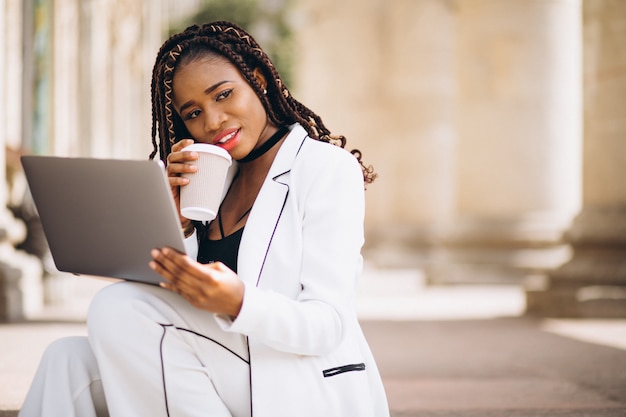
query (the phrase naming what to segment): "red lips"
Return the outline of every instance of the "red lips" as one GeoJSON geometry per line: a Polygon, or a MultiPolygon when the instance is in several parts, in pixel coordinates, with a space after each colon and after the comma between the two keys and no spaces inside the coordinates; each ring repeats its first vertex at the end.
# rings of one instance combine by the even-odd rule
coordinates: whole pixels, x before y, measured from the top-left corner
{"type": "Polygon", "coordinates": [[[213,144],[222,148],[228,151],[232,150],[239,142],[240,138],[239,137],[239,129],[227,129],[222,131],[215,136],[213,140],[213,144]]]}

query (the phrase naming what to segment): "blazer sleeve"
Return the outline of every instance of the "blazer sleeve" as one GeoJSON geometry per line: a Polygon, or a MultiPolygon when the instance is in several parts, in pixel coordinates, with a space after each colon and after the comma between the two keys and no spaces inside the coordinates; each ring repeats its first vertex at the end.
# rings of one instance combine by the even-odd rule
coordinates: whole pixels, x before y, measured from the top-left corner
{"type": "Polygon", "coordinates": [[[294,190],[302,218],[302,247],[300,275],[298,279],[302,289],[296,299],[268,290],[246,285],[243,304],[239,315],[235,321],[223,316],[217,316],[218,322],[224,330],[246,334],[277,350],[305,355],[319,355],[327,353],[340,344],[351,321],[355,320],[355,303],[356,283],[362,268],[361,248],[364,241],[364,188],[362,172],[360,166],[354,157],[343,149],[335,148],[321,159],[305,162],[306,167],[299,166],[298,190],[294,190]]]}
{"type": "Polygon", "coordinates": [[[198,260],[197,259],[199,248],[198,240],[197,235],[196,229],[189,237],[184,238],[184,243],[185,251],[188,257],[194,260],[198,260]]]}

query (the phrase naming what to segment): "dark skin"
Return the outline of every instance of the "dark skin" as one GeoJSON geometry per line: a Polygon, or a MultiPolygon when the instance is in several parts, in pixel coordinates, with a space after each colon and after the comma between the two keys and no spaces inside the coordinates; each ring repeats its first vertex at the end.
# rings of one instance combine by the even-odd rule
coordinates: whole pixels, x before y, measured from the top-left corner
{"type": "MultiPolygon", "coordinates": [[[[195,142],[216,144],[226,149],[235,160],[241,159],[268,139],[279,129],[270,122],[261,101],[237,68],[224,58],[212,56],[187,63],[178,68],[173,79],[173,101],[175,109],[184,122],[193,139],[184,139],[173,145],[168,158],[167,173],[175,202],[180,213],[180,188],[188,184],[189,180],[180,174],[196,172],[198,153],[181,151],[185,147],[195,142]]],[[[202,264],[171,248],[161,248],[152,250],[153,261],[149,265],[167,281],[160,286],[179,294],[199,309],[236,318],[243,303],[244,285],[236,273],[220,262],[202,264]]],[[[239,172],[220,208],[225,235],[229,235],[245,225],[248,216],[241,217],[253,204],[284,138],[279,143],[259,158],[239,166],[239,172]]],[[[215,221],[209,226],[209,239],[223,238],[215,221]]],[[[257,81],[263,87],[267,84],[259,69],[253,72],[257,81]]],[[[190,220],[179,214],[182,228],[187,229],[190,225],[190,220]]]]}

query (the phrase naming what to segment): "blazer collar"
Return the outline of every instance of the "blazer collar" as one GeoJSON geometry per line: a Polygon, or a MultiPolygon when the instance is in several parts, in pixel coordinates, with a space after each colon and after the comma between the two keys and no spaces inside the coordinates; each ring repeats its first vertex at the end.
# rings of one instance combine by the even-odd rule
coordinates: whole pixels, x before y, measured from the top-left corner
{"type": "Polygon", "coordinates": [[[289,173],[294,163],[296,157],[307,135],[306,131],[299,124],[295,124],[290,127],[290,132],[278,151],[263,185],[256,199],[247,221],[241,241],[238,257],[238,273],[243,281],[253,285],[258,285],[265,261],[268,252],[278,223],[283,212],[289,191],[289,173]]]}
{"type": "Polygon", "coordinates": [[[290,131],[287,137],[281,146],[270,168],[267,179],[275,179],[275,177],[280,176],[289,171],[290,171],[296,157],[306,137],[308,136],[306,131],[298,124],[294,124],[290,126],[290,131]]]}

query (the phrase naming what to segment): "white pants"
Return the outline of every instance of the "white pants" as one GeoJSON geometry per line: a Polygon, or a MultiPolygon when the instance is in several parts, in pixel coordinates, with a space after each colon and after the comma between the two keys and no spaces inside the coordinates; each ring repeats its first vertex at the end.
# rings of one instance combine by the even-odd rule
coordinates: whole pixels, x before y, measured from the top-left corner
{"type": "Polygon", "coordinates": [[[251,413],[249,355],[245,336],[224,332],[217,324],[212,314],[196,309],[180,296],[155,286],[125,282],[106,287],[98,293],[92,302],[88,316],[88,338],[78,337],[62,339],[50,345],[44,355],[19,417],[71,417],[182,416],[221,416],[249,417],[251,413]]]}

